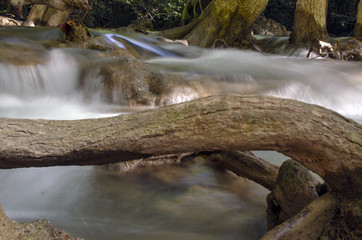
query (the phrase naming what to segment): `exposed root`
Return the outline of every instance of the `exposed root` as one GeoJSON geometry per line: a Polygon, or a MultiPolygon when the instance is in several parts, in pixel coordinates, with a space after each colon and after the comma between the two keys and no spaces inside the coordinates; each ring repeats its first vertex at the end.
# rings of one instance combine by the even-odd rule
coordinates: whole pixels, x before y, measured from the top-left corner
{"type": "Polygon", "coordinates": [[[213,49],[218,48],[222,48],[224,46],[228,48],[230,47],[226,42],[225,40],[221,39],[216,39],[213,44],[212,47],[213,49]],[[220,42],[224,45],[217,45],[218,42],[220,42]]]}

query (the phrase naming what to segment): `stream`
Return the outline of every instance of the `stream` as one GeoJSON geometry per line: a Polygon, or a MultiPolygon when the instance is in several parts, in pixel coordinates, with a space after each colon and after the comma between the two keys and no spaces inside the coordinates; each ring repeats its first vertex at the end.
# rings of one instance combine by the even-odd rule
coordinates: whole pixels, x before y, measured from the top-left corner
{"type": "MultiPolygon", "coordinates": [[[[98,166],[75,166],[0,170],[0,203],[9,217],[20,222],[29,222],[39,219],[47,219],[58,228],[67,231],[74,237],[80,237],[89,240],[148,239],[188,239],[192,240],[233,239],[259,239],[266,231],[265,198],[269,191],[253,182],[237,177],[231,173],[218,169],[200,158],[177,165],[143,168],[130,172],[120,172],[110,171],[98,166]]],[[[160,74],[172,73],[177,75],[198,76],[197,81],[209,95],[227,93],[260,94],[293,99],[326,107],[362,123],[362,63],[315,59],[305,59],[306,51],[300,50],[294,55],[264,55],[256,52],[231,49],[208,50],[171,43],[162,42],[157,37],[102,31],[95,33],[104,42],[120,49],[132,50],[142,57],[142,62],[160,74]]],[[[104,99],[103,79],[99,69],[93,67],[92,61],[99,61],[98,51],[78,48],[44,48],[44,42],[60,41],[63,37],[58,29],[38,28],[0,28],[0,55],[10,54],[6,60],[0,61],[0,117],[65,120],[108,117],[151,109],[157,106],[131,106],[107,103],[104,99]],[[12,52],[24,51],[24,56],[30,48],[34,58],[32,63],[22,63],[18,57],[11,58],[12,52]],[[80,77],[87,80],[84,87],[80,88],[80,77]]],[[[286,157],[275,152],[254,152],[259,156],[279,165],[286,157]]],[[[176,103],[197,98],[199,93],[185,91],[174,97],[176,103]]]]}

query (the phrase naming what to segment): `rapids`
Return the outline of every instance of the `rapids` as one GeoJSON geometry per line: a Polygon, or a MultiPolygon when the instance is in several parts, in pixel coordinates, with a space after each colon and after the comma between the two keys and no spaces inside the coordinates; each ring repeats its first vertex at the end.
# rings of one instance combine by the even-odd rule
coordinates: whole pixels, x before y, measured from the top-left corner
{"type": "MultiPolygon", "coordinates": [[[[59,228],[69,232],[75,237],[94,239],[258,239],[266,232],[265,197],[268,191],[252,182],[237,178],[233,175],[219,170],[197,158],[193,163],[187,162],[180,165],[138,170],[131,173],[115,173],[96,167],[58,167],[0,170],[0,202],[8,216],[19,221],[31,221],[41,218],[48,219],[59,228]]],[[[199,75],[199,82],[207,91],[206,95],[227,93],[262,94],[294,99],[323,106],[334,110],[358,121],[362,121],[362,63],[325,60],[308,60],[299,56],[306,56],[304,50],[299,50],[295,56],[269,55],[233,49],[221,49],[209,50],[162,42],[157,37],[107,32],[95,32],[103,41],[118,48],[135,51],[144,63],[160,74],[170,72],[178,74],[199,75]]],[[[44,42],[65,40],[58,30],[43,28],[0,28],[0,51],[0,107],[0,117],[15,118],[74,119],[108,117],[151,108],[121,106],[107,103],[104,99],[103,79],[98,69],[93,67],[99,56],[93,50],[70,48],[46,48],[44,42]],[[23,64],[18,57],[30,49],[35,53],[34,62],[23,64]],[[10,49],[17,53],[16,58],[7,58],[3,55],[10,49]]],[[[286,158],[275,153],[259,152],[267,160],[279,162],[286,158]]],[[[185,91],[182,97],[177,96],[175,102],[193,99],[197,96],[185,91]]]]}

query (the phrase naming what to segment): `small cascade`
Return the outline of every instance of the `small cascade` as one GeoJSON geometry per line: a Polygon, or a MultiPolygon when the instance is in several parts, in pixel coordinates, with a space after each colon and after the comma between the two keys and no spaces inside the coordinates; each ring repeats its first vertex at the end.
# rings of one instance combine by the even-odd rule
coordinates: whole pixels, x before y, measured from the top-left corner
{"type": "Polygon", "coordinates": [[[45,60],[41,63],[31,63],[28,65],[17,65],[6,63],[0,63],[0,111],[1,117],[22,118],[68,119],[91,118],[105,116],[111,116],[115,113],[107,114],[106,111],[112,107],[102,101],[103,89],[103,82],[98,69],[84,69],[75,57],[63,50],[59,49],[55,49],[48,52],[45,60]]]}
{"type": "Polygon", "coordinates": [[[206,75],[202,81],[204,85],[210,84],[214,87],[209,91],[213,94],[233,93],[269,95],[292,99],[323,106],[339,112],[344,115],[362,117],[362,63],[356,62],[354,63],[350,62],[315,60],[295,57],[290,57],[270,55],[267,56],[254,52],[229,49],[227,50],[219,50],[207,51],[199,57],[190,59],[184,58],[156,58],[146,61],[149,65],[163,71],[196,73],[206,75]]]}
{"type": "Polygon", "coordinates": [[[151,44],[134,39],[118,34],[104,34],[103,37],[112,44],[119,48],[124,49],[128,49],[131,53],[133,49],[135,51],[139,54],[139,55],[145,58],[160,57],[175,57],[179,56],[179,55],[173,52],[151,44]]]}

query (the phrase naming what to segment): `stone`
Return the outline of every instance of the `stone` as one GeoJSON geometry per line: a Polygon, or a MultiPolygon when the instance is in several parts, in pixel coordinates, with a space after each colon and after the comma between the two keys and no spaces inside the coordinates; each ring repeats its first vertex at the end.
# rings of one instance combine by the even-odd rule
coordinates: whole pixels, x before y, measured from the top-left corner
{"type": "Polygon", "coordinates": [[[285,36],[290,35],[290,34],[289,30],[288,32],[285,26],[271,19],[268,19],[264,16],[260,15],[257,19],[252,26],[253,33],[257,35],[272,35],[285,36]]]}
{"type": "Polygon", "coordinates": [[[268,230],[280,224],[295,215],[311,202],[319,196],[317,188],[318,189],[320,184],[311,174],[308,169],[299,163],[293,160],[286,160],[280,168],[275,189],[267,196],[267,210],[268,230]]]}

